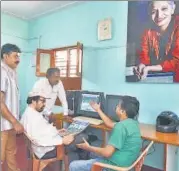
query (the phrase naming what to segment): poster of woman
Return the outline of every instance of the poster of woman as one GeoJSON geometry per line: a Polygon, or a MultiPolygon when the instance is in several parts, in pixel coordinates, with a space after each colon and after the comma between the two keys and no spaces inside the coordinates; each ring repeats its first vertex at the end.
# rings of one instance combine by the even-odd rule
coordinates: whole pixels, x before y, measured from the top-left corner
{"type": "Polygon", "coordinates": [[[128,22],[127,45],[127,49],[126,72],[126,82],[134,82],[157,83],[179,83],[179,2],[175,1],[144,1],[137,1],[129,2],[128,9],[128,22]]]}

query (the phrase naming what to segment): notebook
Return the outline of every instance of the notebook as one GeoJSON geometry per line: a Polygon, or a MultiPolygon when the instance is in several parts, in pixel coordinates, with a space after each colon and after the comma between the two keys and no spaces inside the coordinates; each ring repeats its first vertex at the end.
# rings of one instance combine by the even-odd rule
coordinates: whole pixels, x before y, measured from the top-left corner
{"type": "Polygon", "coordinates": [[[61,132],[59,132],[59,133],[61,137],[71,134],[76,135],[80,133],[86,129],[89,125],[90,123],[85,121],[79,120],[74,120],[65,131],[61,132]]]}

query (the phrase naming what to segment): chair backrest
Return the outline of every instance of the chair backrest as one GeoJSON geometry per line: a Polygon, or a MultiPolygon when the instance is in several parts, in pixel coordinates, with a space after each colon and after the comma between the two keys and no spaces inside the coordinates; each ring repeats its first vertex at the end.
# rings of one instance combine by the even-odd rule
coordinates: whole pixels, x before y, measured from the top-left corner
{"type": "Polygon", "coordinates": [[[143,167],[144,160],[150,148],[153,144],[153,141],[151,141],[142,151],[142,152],[135,162],[133,163],[132,168],[134,167],[135,169],[135,171],[141,171],[142,165],[143,167]]]}

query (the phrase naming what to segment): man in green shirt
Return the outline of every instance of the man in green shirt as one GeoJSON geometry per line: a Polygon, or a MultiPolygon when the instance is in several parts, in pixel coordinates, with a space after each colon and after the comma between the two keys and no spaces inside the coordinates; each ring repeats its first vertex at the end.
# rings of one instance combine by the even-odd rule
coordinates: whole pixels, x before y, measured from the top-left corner
{"type": "Polygon", "coordinates": [[[97,111],[101,118],[108,127],[112,129],[112,131],[107,145],[103,148],[91,146],[88,142],[84,140],[84,143],[76,145],[80,148],[97,154],[102,157],[100,157],[95,159],[73,161],[70,165],[69,170],[72,171],[90,171],[92,167],[93,164],[97,161],[122,167],[126,167],[131,165],[137,158],[139,156],[142,143],[139,125],[137,121],[134,119],[138,115],[139,109],[139,102],[135,97],[127,96],[121,96],[119,103],[116,107],[116,114],[120,120],[120,122],[115,123],[108,117],[104,114],[100,108],[100,105],[96,103],[92,102],[91,105],[95,111],[97,111]]]}

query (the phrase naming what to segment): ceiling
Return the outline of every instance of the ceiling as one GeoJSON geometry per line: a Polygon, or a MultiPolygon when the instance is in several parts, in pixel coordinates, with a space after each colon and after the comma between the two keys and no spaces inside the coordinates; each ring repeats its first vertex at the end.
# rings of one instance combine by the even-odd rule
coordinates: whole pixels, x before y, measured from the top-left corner
{"type": "Polygon", "coordinates": [[[78,2],[79,1],[1,1],[1,11],[8,14],[13,15],[20,18],[28,20],[35,18],[36,18],[45,14],[47,14],[56,10],[64,8],[70,5],[72,5],[78,2]]]}

